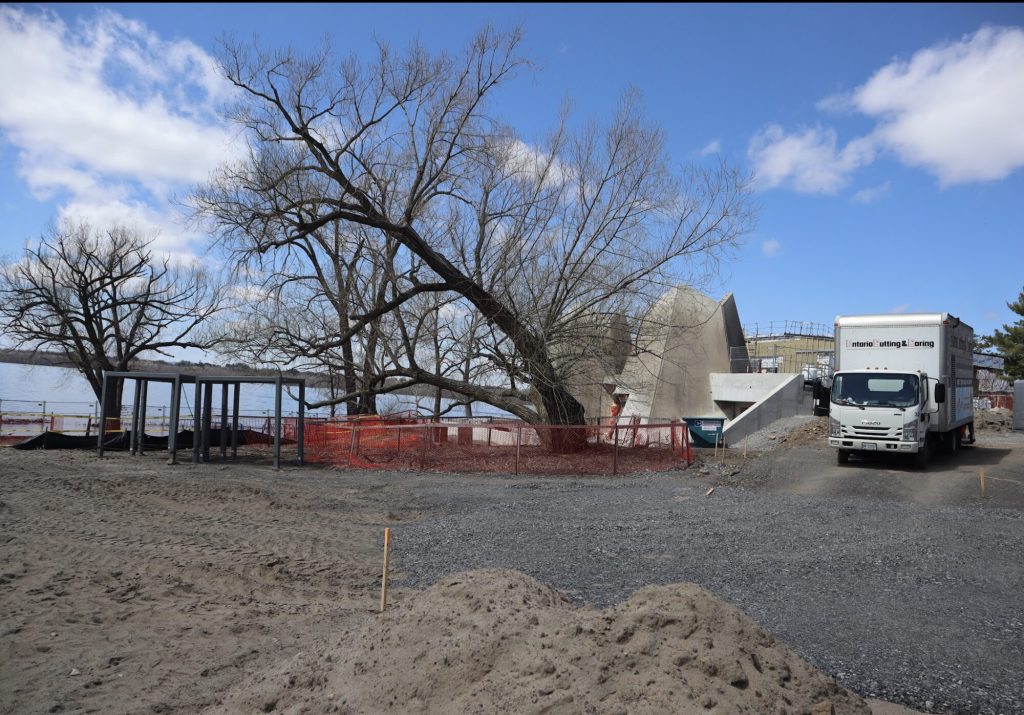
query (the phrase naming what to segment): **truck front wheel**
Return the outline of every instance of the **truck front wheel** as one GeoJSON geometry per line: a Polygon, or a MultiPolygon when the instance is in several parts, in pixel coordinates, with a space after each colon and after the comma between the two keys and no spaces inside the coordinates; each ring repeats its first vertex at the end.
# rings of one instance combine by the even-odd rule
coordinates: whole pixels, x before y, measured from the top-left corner
{"type": "Polygon", "coordinates": [[[955,455],[959,449],[961,440],[960,439],[960,429],[958,428],[945,432],[942,436],[942,445],[944,453],[951,455],[955,455]]]}
{"type": "Polygon", "coordinates": [[[926,468],[930,457],[930,450],[929,441],[926,439],[920,450],[914,455],[914,468],[922,470],[926,468]]]}
{"type": "Polygon", "coordinates": [[[837,463],[841,465],[848,463],[850,454],[850,450],[837,449],[837,463]]]}

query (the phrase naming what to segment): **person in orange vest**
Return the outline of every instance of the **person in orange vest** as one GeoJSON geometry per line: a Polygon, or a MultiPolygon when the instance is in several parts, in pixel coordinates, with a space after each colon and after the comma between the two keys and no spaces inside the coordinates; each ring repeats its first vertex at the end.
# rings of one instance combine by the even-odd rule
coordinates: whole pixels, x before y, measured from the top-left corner
{"type": "MultiPolygon", "coordinates": [[[[611,407],[611,423],[613,426],[617,424],[617,418],[621,412],[628,398],[628,395],[618,393],[613,395],[613,403],[611,407]]],[[[610,429],[608,435],[608,439],[613,439],[615,433],[615,429],[610,429]]]]}

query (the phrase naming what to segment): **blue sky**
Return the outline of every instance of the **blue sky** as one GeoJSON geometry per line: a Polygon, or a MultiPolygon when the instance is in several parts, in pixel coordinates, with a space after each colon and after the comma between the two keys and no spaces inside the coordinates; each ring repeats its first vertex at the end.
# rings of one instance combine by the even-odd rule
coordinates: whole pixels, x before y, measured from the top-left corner
{"type": "Polygon", "coordinates": [[[607,117],[627,86],[641,90],[649,118],[664,128],[673,159],[679,163],[709,161],[718,153],[756,175],[757,229],[723,265],[712,295],[734,292],[743,323],[794,320],[828,323],[839,313],[953,311],[983,334],[1016,317],[1005,306],[1024,286],[1024,5],[546,5],[126,5],[5,5],[0,12],[0,254],[14,255],[54,217],[83,214],[98,222],[120,218],[160,230],[163,250],[201,255],[206,243],[196,228],[183,224],[174,201],[230,152],[231,132],[215,110],[228,91],[215,75],[212,58],[222,34],[302,49],[329,35],[337,48],[366,56],[381,39],[400,49],[416,37],[430,49],[458,52],[483,24],[522,25],[536,72],[520,77],[502,92],[494,109],[529,140],[542,138],[565,99],[571,98],[574,118],[607,117]]]}

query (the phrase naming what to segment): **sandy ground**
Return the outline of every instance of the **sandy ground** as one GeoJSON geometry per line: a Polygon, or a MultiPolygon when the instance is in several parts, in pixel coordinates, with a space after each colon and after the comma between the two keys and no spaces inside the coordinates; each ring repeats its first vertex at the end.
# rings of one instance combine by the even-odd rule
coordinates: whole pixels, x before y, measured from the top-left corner
{"type": "Polygon", "coordinates": [[[415,517],[420,511],[386,486],[350,488],[336,479],[327,495],[311,473],[250,466],[166,466],[158,457],[131,458],[117,454],[101,461],[88,454],[69,452],[20,452],[0,448],[0,521],[4,538],[0,553],[0,609],[3,613],[0,678],[2,712],[195,712],[247,673],[293,654],[323,629],[337,631],[364,618],[376,599],[381,525],[415,517]]]}
{"type": "Polygon", "coordinates": [[[377,613],[382,529],[446,512],[446,503],[415,487],[450,476],[354,474],[320,469],[273,469],[266,465],[165,465],[161,457],[112,455],[102,461],[87,453],[0,450],[0,693],[0,712],[194,713],[209,707],[222,712],[301,711],[306,705],[339,712],[375,712],[399,695],[428,712],[450,712],[450,703],[490,712],[761,712],[864,712],[864,706],[740,614],[696,587],[661,587],[605,612],[568,606],[543,585],[514,574],[471,576],[477,586],[457,596],[474,599],[471,620],[445,609],[451,593],[393,591],[394,608],[383,620],[377,613]],[[447,667],[445,644],[485,649],[492,659],[451,657],[463,664],[440,683],[437,660],[447,667]],[[516,610],[492,590],[502,578],[534,596],[537,607],[516,610]],[[376,652],[378,671],[370,672],[369,656],[379,642],[393,649],[415,644],[400,662],[376,652]],[[475,700],[466,673],[492,678],[475,700]],[[565,648],[549,650],[554,633],[580,635],[565,648]],[[416,680],[417,655],[435,663],[425,679],[416,680]],[[516,644],[509,662],[500,659],[502,637],[516,644]],[[338,698],[350,680],[349,671],[358,674],[347,703],[338,698]],[[391,671],[401,672],[400,689],[389,690],[391,671]],[[699,613],[702,628],[691,631],[685,623],[699,613]],[[486,674],[474,669],[477,661],[493,664],[486,674]]]}

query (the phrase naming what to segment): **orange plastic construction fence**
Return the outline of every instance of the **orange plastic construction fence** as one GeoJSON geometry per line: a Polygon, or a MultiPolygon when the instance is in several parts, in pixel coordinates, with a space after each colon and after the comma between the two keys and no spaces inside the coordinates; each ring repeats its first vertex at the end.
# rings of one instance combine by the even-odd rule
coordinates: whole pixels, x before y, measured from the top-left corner
{"type": "Polygon", "coordinates": [[[622,474],[646,471],[660,471],[687,466],[693,462],[693,450],[686,424],[682,421],[659,424],[610,424],[578,426],[533,425],[513,420],[469,420],[439,423],[416,419],[363,418],[359,420],[307,421],[305,428],[305,461],[364,469],[547,474],[622,474]]]}

